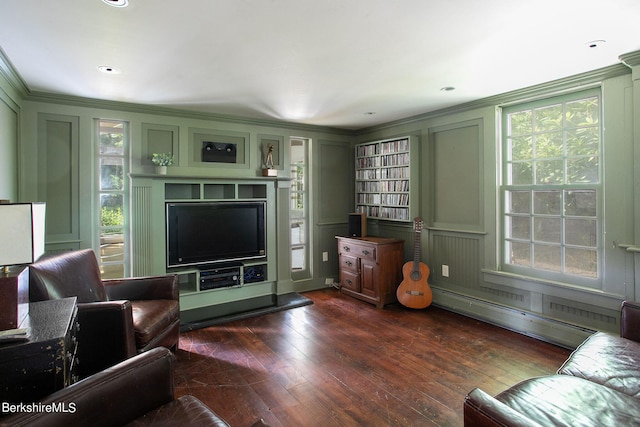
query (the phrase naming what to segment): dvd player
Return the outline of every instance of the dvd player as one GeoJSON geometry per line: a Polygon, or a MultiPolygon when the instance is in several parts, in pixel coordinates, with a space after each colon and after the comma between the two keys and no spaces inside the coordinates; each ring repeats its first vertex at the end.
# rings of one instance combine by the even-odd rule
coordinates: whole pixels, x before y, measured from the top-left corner
{"type": "Polygon", "coordinates": [[[241,265],[229,265],[227,266],[223,266],[200,271],[200,290],[206,290],[225,287],[240,286],[241,284],[241,265]]]}

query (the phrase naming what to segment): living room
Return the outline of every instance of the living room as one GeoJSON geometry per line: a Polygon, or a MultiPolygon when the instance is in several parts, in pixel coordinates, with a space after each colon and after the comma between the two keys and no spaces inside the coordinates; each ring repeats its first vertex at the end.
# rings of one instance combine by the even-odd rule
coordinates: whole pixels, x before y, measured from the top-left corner
{"type": "MultiPolygon", "coordinates": [[[[165,250],[165,205],[167,188],[197,188],[199,201],[206,188],[232,188],[233,199],[261,198],[267,205],[267,244],[266,279],[254,284],[185,295],[180,302],[186,318],[205,322],[212,312],[241,312],[270,304],[282,296],[328,288],[339,281],[340,270],[336,236],[347,235],[349,214],[356,211],[356,145],[408,137],[411,145],[411,217],[409,221],[367,220],[367,234],[404,240],[404,260],[411,260],[414,250],[413,215],[425,219],[421,245],[422,259],[431,269],[430,284],[436,306],[568,348],[574,348],[594,331],[618,332],[620,325],[620,303],[638,296],[636,246],[640,233],[637,176],[639,134],[638,103],[640,55],[637,48],[616,52],[619,62],[428,111],[412,112],[370,125],[365,120],[380,120],[382,110],[370,118],[360,111],[357,126],[315,124],[276,114],[269,118],[216,113],[156,105],[151,102],[100,99],[31,89],[3,35],[0,39],[0,77],[1,169],[0,198],[17,202],[39,201],[47,203],[47,253],[90,248],[100,252],[99,222],[98,143],[101,122],[123,123],[128,139],[126,177],[127,251],[122,265],[125,275],[167,274],[165,250]],[[507,224],[516,216],[504,206],[514,190],[505,179],[513,164],[506,157],[508,142],[503,141],[504,126],[512,107],[547,99],[556,100],[566,95],[595,96],[600,106],[599,124],[603,139],[597,153],[598,181],[579,189],[595,189],[596,217],[580,221],[594,223],[594,252],[580,241],[581,253],[596,253],[591,272],[578,277],[553,268],[539,272],[517,263],[505,254],[514,241],[505,236],[507,224]],[[291,147],[292,141],[305,141],[308,177],[305,261],[304,271],[291,271],[291,147]],[[202,161],[202,142],[210,140],[236,144],[239,148],[236,163],[202,161]],[[175,158],[166,175],[157,175],[150,157],[156,151],[170,151],[175,158]],[[274,166],[278,176],[263,177],[267,145],[275,145],[274,166]],[[251,197],[239,196],[250,189],[251,197]]],[[[189,270],[181,276],[187,288],[197,281],[189,270]]],[[[39,55],[44,49],[34,45],[31,55],[39,55]]],[[[634,12],[635,5],[620,3],[634,12]]],[[[572,62],[571,53],[562,60],[572,62]]]]}

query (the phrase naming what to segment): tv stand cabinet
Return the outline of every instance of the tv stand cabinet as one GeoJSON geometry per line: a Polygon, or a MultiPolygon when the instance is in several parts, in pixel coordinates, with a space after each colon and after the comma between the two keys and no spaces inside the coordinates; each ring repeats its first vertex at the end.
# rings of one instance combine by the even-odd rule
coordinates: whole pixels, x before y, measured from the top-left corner
{"type": "Polygon", "coordinates": [[[404,262],[404,240],[380,237],[348,237],[336,236],[338,243],[338,251],[340,267],[340,288],[343,293],[373,304],[380,308],[387,304],[397,301],[396,290],[402,279],[402,266],[404,262]]]}
{"type": "Polygon", "coordinates": [[[276,201],[278,197],[278,180],[270,178],[214,178],[146,174],[131,176],[132,258],[132,275],[139,276],[162,274],[177,274],[180,294],[181,318],[198,320],[194,313],[204,309],[212,311],[223,310],[225,305],[233,305],[235,312],[253,309],[251,301],[268,298],[277,293],[277,243],[276,201]],[[264,258],[242,261],[239,280],[226,286],[212,285],[211,280],[201,287],[202,272],[196,266],[167,268],[166,243],[166,204],[182,202],[229,202],[233,201],[266,201],[267,250],[264,258]]]}

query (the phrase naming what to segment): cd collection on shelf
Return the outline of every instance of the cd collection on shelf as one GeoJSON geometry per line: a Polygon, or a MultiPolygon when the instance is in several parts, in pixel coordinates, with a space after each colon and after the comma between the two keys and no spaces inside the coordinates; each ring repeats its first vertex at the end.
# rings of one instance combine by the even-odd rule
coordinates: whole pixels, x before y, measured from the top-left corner
{"type": "Polygon", "coordinates": [[[356,192],[356,212],[365,213],[368,217],[404,221],[410,221],[410,142],[409,137],[365,143],[356,146],[356,162],[355,166],[356,192]]]}

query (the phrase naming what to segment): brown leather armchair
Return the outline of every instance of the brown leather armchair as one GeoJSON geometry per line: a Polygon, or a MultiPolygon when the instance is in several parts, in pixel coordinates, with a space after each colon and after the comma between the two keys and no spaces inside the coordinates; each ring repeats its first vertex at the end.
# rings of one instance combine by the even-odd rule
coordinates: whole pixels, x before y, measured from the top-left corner
{"type": "Polygon", "coordinates": [[[117,426],[121,425],[136,426],[203,426],[228,427],[227,423],[199,400],[189,395],[175,399],[173,368],[175,358],[172,353],[165,348],[156,348],[122,362],[54,393],[37,403],[58,409],[51,411],[37,411],[17,413],[0,419],[0,426],[62,427],[73,426],[117,426]]]}
{"type": "Polygon", "coordinates": [[[177,348],[180,320],[179,293],[176,275],[105,280],[101,279],[97,259],[92,249],[86,249],[62,254],[40,260],[30,265],[30,302],[76,296],[78,303],[78,319],[80,327],[78,338],[78,374],[82,378],[102,370],[134,355],[156,347],[177,348]]]}

